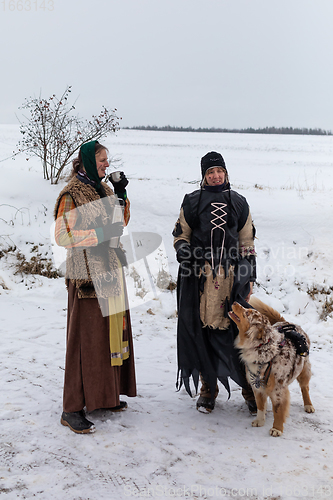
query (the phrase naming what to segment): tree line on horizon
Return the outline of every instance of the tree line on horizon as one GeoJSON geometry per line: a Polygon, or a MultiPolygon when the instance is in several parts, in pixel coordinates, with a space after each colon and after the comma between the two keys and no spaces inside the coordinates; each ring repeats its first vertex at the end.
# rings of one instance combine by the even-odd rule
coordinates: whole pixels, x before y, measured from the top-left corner
{"type": "Polygon", "coordinates": [[[304,128],[282,127],[275,127],[253,128],[252,127],[239,129],[217,128],[216,127],[206,128],[198,127],[200,128],[186,127],[180,127],[167,125],[167,126],[149,126],[142,126],[122,127],[123,129],[136,130],[161,131],[200,132],[227,133],[269,134],[279,134],[312,135],[332,135],[332,131],[327,131],[320,128],[304,128]]]}

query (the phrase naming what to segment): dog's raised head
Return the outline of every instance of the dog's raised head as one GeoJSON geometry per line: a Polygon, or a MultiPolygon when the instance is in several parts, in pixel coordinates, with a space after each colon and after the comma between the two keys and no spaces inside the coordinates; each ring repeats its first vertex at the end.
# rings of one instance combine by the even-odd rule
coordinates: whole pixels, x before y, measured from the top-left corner
{"type": "Polygon", "coordinates": [[[232,310],[228,314],[231,320],[237,325],[239,332],[239,338],[237,343],[240,348],[244,343],[246,339],[251,338],[251,340],[257,339],[265,342],[270,329],[270,323],[267,317],[263,315],[259,312],[253,309],[247,309],[241,306],[239,303],[235,302],[232,306],[232,310]]]}

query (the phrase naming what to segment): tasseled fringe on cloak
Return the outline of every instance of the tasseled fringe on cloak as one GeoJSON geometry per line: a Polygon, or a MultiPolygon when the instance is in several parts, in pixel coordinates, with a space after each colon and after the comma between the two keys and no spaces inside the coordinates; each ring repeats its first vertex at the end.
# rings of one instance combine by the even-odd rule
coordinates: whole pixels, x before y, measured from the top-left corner
{"type": "MultiPolygon", "coordinates": [[[[178,393],[184,383],[184,385],[186,390],[190,397],[196,396],[192,394],[190,386],[190,378],[192,377],[196,392],[198,395],[198,387],[199,383],[200,375],[199,371],[195,368],[191,370],[178,368],[176,387],[178,393]]],[[[214,400],[214,396],[216,387],[216,379],[213,380],[206,376],[202,374],[204,380],[208,383],[212,397],[211,399],[214,400]]],[[[230,399],[231,395],[230,387],[229,382],[227,377],[218,377],[219,380],[223,385],[228,393],[228,399],[230,399]]]]}

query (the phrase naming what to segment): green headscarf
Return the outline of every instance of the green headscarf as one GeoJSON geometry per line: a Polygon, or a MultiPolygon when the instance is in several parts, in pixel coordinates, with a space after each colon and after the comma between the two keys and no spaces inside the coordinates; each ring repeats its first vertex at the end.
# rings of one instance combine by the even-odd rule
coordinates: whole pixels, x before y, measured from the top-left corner
{"type": "Polygon", "coordinates": [[[95,145],[97,141],[92,141],[82,145],[80,149],[81,154],[84,167],[87,174],[90,180],[94,181],[96,184],[96,189],[99,189],[101,185],[101,179],[98,174],[97,170],[95,154],[95,145]]]}

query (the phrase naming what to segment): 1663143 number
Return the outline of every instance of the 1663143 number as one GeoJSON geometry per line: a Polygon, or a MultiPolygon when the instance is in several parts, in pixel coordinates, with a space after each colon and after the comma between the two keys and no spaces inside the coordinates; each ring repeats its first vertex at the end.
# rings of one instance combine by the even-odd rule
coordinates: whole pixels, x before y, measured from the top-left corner
{"type": "Polygon", "coordinates": [[[2,0],[0,3],[2,11],[13,12],[23,12],[23,11],[27,12],[32,11],[30,12],[45,11],[54,11],[54,0],[2,0]]]}
{"type": "Polygon", "coordinates": [[[294,486],[280,486],[280,494],[286,497],[299,498],[304,498],[317,500],[324,499],[328,499],[332,498],[333,490],[332,486],[325,484],[327,485],[320,485],[316,487],[312,486],[306,486],[304,485],[300,487],[294,486]]]}

